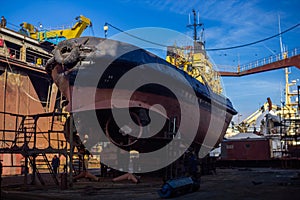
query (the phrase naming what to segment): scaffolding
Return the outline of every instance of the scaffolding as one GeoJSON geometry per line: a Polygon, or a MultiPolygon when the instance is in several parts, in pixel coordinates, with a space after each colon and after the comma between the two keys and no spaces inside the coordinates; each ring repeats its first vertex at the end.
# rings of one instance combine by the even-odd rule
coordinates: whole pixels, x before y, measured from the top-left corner
{"type": "MultiPolygon", "coordinates": [[[[24,184],[28,185],[28,175],[31,171],[31,180],[30,184],[36,184],[36,176],[42,185],[46,184],[42,174],[48,173],[50,174],[55,184],[59,185],[58,177],[54,172],[51,165],[51,159],[54,155],[63,156],[67,159],[64,160],[67,162],[68,150],[68,141],[65,140],[63,128],[67,114],[68,113],[63,113],[53,112],[30,115],[24,115],[5,112],[0,112],[0,117],[6,118],[10,125],[0,129],[0,151],[1,155],[7,154],[14,158],[14,155],[18,155],[22,157],[21,162],[17,162],[12,159],[10,165],[6,166],[3,163],[3,167],[15,168],[19,168],[22,174],[24,174],[24,184]]],[[[65,166],[67,166],[66,162],[65,166]]]]}
{"type": "MultiPolygon", "coordinates": [[[[299,168],[300,154],[300,111],[299,113],[300,107],[299,101],[300,93],[300,87],[298,84],[297,88],[297,92],[289,92],[289,88],[286,89],[287,97],[287,101],[286,99],[287,104],[283,104],[282,112],[280,113],[281,117],[280,129],[279,134],[280,132],[280,139],[282,152],[281,153],[282,167],[287,168],[299,168]],[[289,100],[294,96],[296,96],[295,101],[289,100]]],[[[288,84],[289,87],[293,84],[288,84]]]]}

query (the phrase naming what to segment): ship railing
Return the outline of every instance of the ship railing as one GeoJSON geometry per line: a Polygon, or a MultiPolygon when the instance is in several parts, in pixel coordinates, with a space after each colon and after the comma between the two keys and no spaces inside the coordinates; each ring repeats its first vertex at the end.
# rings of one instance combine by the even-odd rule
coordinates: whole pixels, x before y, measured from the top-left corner
{"type": "Polygon", "coordinates": [[[45,27],[45,31],[61,30],[70,29],[73,27],[73,23],[72,25],[68,24],[70,25],[65,25],[51,26],[45,27]]]}
{"type": "Polygon", "coordinates": [[[232,72],[240,72],[245,71],[259,67],[260,67],[267,64],[271,64],[271,63],[286,59],[300,54],[300,48],[294,48],[294,49],[277,54],[273,55],[263,58],[257,60],[244,64],[236,66],[226,66],[218,65],[217,68],[218,68],[217,71],[232,72]]]}
{"type": "Polygon", "coordinates": [[[222,65],[218,65],[214,67],[216,67],[214,70],[218,72],[219,71],[234,72],[238,71],[237,70],[237,67],[236,66],[222,65]]]}
{"type": "MultiPolygon", "coordinates": [[[[70,29],[72,28],[74,24],[73,23],[70,25],[65,25],[55,26],[51,26],[44,28],[38,28],[36,27],[37,30],[41,32],[47,32],[57,30],[63,30],[70,29]]],[[[21,28],[20,26],[13,24],[8,22],[6,28],[12,30],[16,32],[19,32],[21,28]]]]}
{"type": "MultiPolygon", "coordinates": [[[[50,55],[48,58],[46,55],[37,55],[36,53],[32,52],[31,52],[27,50],[26,55],[25,62],[29,65],[35,67],[41,67],[45,66],[48,59],[50,59],[50,55]]],[[[21,51],[13,48],[7,48],[7,51],[5,51],[3,56],[4,56],[11,59],[15,59],[21,61],[25,61],[23,60],[22,60],[21,51]]]]}
{"type": "Polygon", "coordinates": [[[290,57],[295,56],[300,54],[300,48],[295,48],[295,49],[274,55],[269,56],[243,65],[237,67],[236,72],[246,71],[251,69],[255,68],[268,64],[270,64],[277,61],[283,60],[290,57]]]}
{"type": "Polygon", "coordinates": [[[16,32],[19,32],[20,28],[20,25],[16,25],[12,23],[8,22],[7,21],[7,25],[6,28],[12,30],[16,32]]]}

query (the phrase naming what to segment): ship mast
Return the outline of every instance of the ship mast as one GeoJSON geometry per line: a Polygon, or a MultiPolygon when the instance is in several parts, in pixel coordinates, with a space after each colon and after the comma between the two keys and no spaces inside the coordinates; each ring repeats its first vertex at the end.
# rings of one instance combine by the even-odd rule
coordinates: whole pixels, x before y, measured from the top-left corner
{"type": "MultiPolygon", "coordinates": [[[[195,10],[194,9],[192,10],[193,14],[193,24],[188,24],[187,27],[193,27],[193,37],[194,41],[197,41],[198,40],[197,35],[197,28],[203,26],[203,24],[201,23],[199,23],[199,13],[198,16],[198,22],[197,19],[197,15],[195,10]]],[[[202,37],[201,35],[200,41],[202,42],[202,37]]]]}
{"type": "Polygon", "coordinates": [[[178,48],[174,46],[168,47],[167,56],[166,60],[170,63],[181,69],[191,76],[198,80],[200,82],[207,85],[211,88],[213,92],[220,94],[222,93],[222,88],[220,79],[219,74],[214,70],[213,66],[208,57],[204,47],[203,36],[203,28],[201,31],[200,38],[197,37],[197,29],[203,25],[200,21],[199,12],[198,16],[193,8],[193,24],[191,22],[189,13],[189,24],[186,26],[193,29],[193,47],[189,46],[182,48],[178,48]]]}

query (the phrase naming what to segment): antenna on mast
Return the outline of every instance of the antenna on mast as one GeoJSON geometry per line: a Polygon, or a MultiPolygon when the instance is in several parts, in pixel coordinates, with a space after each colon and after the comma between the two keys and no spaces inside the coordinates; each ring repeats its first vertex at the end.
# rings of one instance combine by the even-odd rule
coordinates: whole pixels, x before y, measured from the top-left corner
{"type": "Polygon", "coordinates": [[[278,15],[278,22],[279,36],[280,47],[281,53],[282,55],[284,52],[284,48],[282,42],[281,28],[280,19],[280,15],[278,15]]]}
{"type": "MultiPolygon", "coordinates": [[[[286,67],[284,68],[285,72],[285,83],[286,81],[285,88],[285,105],[289,106],[291,105],[290,90],[289,85],[290,87],[289,80],[289,72],[290,74],[288,67],[286,67]]],[[[278,15],[278,22],[279,38],[281,54],[281,59],[285,59],[286,57],[286,50],[283,44],[282,39],[281,28],[280,19],[280,15],[278,15]]]]}
{"type": "MultiPolygon", "coordinates": [[[[190,14],[189,17],[189,24],[186,26],[190,28],[192,27],[193,29],[193,37],[194,41],[196,41],[200,39],[197,36],[197,28],[203,26],[203,25],[204,24],[200,23],[200,16],[198,11],[198,22],[197,19],[197,15],[195,10],[194,9],[192,10],[193,14],[193,24],[190,24],[190,14]]],[[[200,41],[203,42],[202,39],[202,35],[201,33],[200,41]]]]}

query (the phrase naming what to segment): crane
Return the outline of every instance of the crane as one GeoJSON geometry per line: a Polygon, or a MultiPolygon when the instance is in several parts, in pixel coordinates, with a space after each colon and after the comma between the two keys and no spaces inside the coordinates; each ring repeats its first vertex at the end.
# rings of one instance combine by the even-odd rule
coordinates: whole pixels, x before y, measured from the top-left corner
{"type": "Polygon", "coordinates": [[[76,24],[72,27],[68,29],[47,30],[40,30],[30,23],[24,22],[20,24],[21,28],[19,32],[25,35],[35,39],[41,42],[50,42],[56,44],[61,41],[64,40],[74,38],[79,38],[82,33],[88,26],[92,26],[90,19],[82,15],[79,16],[75,18],[77,20],[76,24]]]}
{"type": "Polygon", "coordinates": [[[273,105],[271,99],[268,97],[266,102],[257,110],[249,116],[242,121],[237,127],[240,132],[247,132],[248,127],[255,126],[258,119],[261,116],[268,110],[269,114],[273,116],[274,116],[278,115],[272,110],[274,109],[277,111],[281,109],[281,108],[275,105],[273,105]]]}

